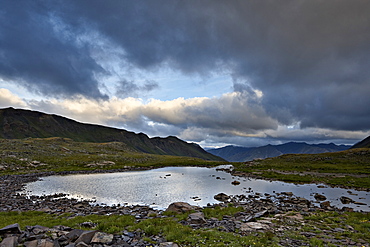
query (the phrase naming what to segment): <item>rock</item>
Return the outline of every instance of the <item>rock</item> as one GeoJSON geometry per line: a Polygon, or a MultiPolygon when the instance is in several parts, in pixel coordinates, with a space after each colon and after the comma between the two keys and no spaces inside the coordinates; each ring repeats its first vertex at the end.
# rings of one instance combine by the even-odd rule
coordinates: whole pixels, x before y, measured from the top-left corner
{"type": "Polygon", "coordinates": [[[85,232],[84,230],[79,229],[75,229],[73,230],[66,235],[66,238],[71,242],[73,242],[77,240],[81,235],[81,234],[85,232]]]}
{"type": "Polygon", "coordinates": [[[253,218],[258,218],[263,216],[267,214],[269,212],[267,210],[263,210],[263,211],[258,212],[254,214],[253,218]]]}
{"type": "Polygon", "coordinates": [[[86,231],[84,232],[83,232],[75,242],[76,244],[82,242],[87,243],[85,244],[90,244],[91,241],[93,237],[97,231],[86,231]]]}
{"type": "Polygon", "coordinates": [[[189,204],[190,203],[182,202],[175,202],[171,204],[170,204],[168,208],[166,210],[167,212],[171,212],[182,213],[188,212],[196,209],[196,207],[189,204]]]}
{"type": "Polygon", "coordinates": [[[159,246],[160,247],[178,247],[180,246],[175,243],[171,242],[162,242],[164,243],[160,243],[159,246]]]}
{"type": "Polygon", "coordinates": [[[293,193],[291,192],[282,192],[280,193],[288,196],[293,196],[293,193]]]}
{"type": "Polygon", "coordinates": [[[109,234],[101,232],[96,232],[92,238],[91,241],[91,243],[98,244],[108,244],[113,241],[113,235],[111,234],[109,234]]]}
{"type": "Polygon", "coordinates": [[[265,230],[269,229],[269,226],[266,224],[265,224],[258,222],[248,222],[246,223],[242,223],[240,229],[240,231],[245,232],[253,231],[258,230],[265,230]]]}
{"type": "Polygon", "coordinates": [[[32,240],[34,241],[30,241],[24,242],[24,246],[27,247],[37,247],[38,243],[38,240],[32,240]]]}
{"type": "Polygon", "coordinates": [[[347,204],[355,202],[350,198],[343,196],[341,198],[340,196],[340,200],[343,204],[347,204]]]}
{"type": "Polygon", "coordinates": [[[0,229],[0,235],[7,234],[20,234],[21,232],[21,230],[18,223],[14,223],[16,224],[9,225],[5,227],[0,229]]]}
{"type": "Polygon", "coordinates": [[[206,221],[204,217],[204,214],[201,212],[197,212],[195,213],[189,214],[188,219],[189,220],[191,224],[201,224],[206,223],[206,221]]]}
{"type": "Polygon", "coordinates": [[[2,242],[0,243],[0,247],[16,247],[18,244],[18,237],[14,236],[12,236],[4,238],[2,242]]]}
{"type": "Polygon", "coordinates": [[[234,185],[239,185],[241,183],[239,181],[235,180],[230,183],[234,185]]]}
{"type": "Polygon", "coordinates": [[[329,201],[325,201],[325,202],[320,203],[320,207],[324,209],[328,209],[330,206],[331,208],[331,206],[329,201]]]}
{"type": "Polygon", "coordinates": [[[360,202],[355,201],[354,203],[353,201],[354,204],[359,205],[368,205],[366,203],[360,202]]]}
{"type": "Polygon", "coordinates": [[[325,196],[321,194],[316,193],[314,196],[315,199],[319,201],[323,201],[326,200],[326,196],[325,196]]]}
{"type": "Polygon", "coordinates": [[[216,195],[215,194],[214,199],[215,199],[222,202],[227,202],[230,198],[230,196],[229,196],[224,193],[220,193],[216,195]]]}
{"type": "MultiPolygon", "coordinates": [[[[41,239],[37,241],[39,242],[38,243],[37,247],[56,247],[56,245],[51,240],[47,239],[41,239]]],[[[57,246],[59,246],[58,244],[57,246]]]]}
{"type": "Polygon", "coordinates": [[[37,225],[33,227],[32,232],[36,235],[47,232],[49,230],[51,230],[47,227],[41,226],[39,225],[37,225]]]}

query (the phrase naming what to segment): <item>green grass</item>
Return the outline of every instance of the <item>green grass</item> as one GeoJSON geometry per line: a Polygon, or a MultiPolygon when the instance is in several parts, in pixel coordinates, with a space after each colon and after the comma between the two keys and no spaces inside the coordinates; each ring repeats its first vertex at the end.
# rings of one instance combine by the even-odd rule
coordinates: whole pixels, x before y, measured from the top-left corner
{"type": "Polygon", "coordinates": [[[230,216],[234,216],[235,214],[244,210],[242,207],[234,207],[230,205],[231,206],[225,207],[216,206],[215,208],[204,208],[203,211],[204,214],[206,219],[212,218],[216,218],[219,220],[221,220],[225,215],[230,216]]]}
{"type": "Polygon", "coordinates": [[[370,188],[370,149],[352,149],[341,152],[316,154],[292,154],[256,161],[244,163],[235,163],[236,170],[247,173],[254,173],[261,177],[273,179],[282,181],[298,183],[305,183],[322,182],[331,185],[337,185],[358,188],[370,188]]]}
{"type": "Polygon", "coordinates": [[[145,236],[149,238],[159,234],[165,237],[166,241],[176,242],[182,246],[233,246],[237,247],[248,246],[277,246],[276,242],[272,238],[271,234],[262,233],[248,236],[244,236],[233,233],[224,232],[213,229],[202,229],[194,230],[188,226],[185,226],[179,223],[177,218],[158,218],[145,220],[128,228],[132,231],[139,230],[144,232],[145,236]]]}
{"type": "MultiPolygon", "coordinates": [[[[37,211],[17,212],[0,212],[0,228],[18,222],[23,230],[26,226],[39,225],[50,227],[61,225],[79,229],[92,230],[84,228],[79,225],[84,222],[93,222],[96,226],[94,229],[113,234],[121,234],[123,230],[136,231],[140,231],[147,242],[151,242],[153,237],[160,235],[164,237],[167,241],[175,242],[183,246],[278,246],[279,240],[291,239],[296,240],[311,246],[333,246],[325,239],[334,239],[341,240],[350,239],[358,243],[370,243],[370,214],[357,212],[315,212],[305,216],[302,222],[298,222],[284,219],[275,222],[275,224],[285,226],[287,230],[278,234],[271,231],[247,234],[246,235],[221,231],[217,229],[211,229],[203,228],[195,230],[188,226],[180,224],[180,221],[186,219],[188,214],[179,214],[175,216],[168,216],[164,217],[159,215],[155,218],[141,220],[138,224],[132,215],[112,215],[108,216],[98,215],[94,215],[71,217],[71,214],[55,215],[37,211]],[[301,231],[315,233],[314,237],[309,238],[302,235],[301,231]],[[343,230],[333,230],[339,228],[343,230]]],[[[218,218],[222,215],[229,215],[240,210],[240,208],[230,206],[225,208],[216,208],[209,216],[218,218]],[[229,213],[225,214],[227,210],[229,213]]]]}
{"type": "Polygon", "coordinates": [[[23,230],[26,226],[39,225],[48,227],[52,227],[57,225],[61,225],[68,226],[74,228],[84,229],[89,230],[80,226],[81,223],[86,222],[91,222],[97,224],[96,230],[98,230],[109,233],[118,233],[122,231],[126,227],[133,224],[135,220],[133,216],[121,215],[113,215],[109,216],[97,215],[70,217],[70,215],[66,214],[59,216],[57,216],[37,211],[31,211],[21,212],[14,211],[10,212],[0,212],[0,228],[4,227],[11,224],[18,223],[23,230]]]}

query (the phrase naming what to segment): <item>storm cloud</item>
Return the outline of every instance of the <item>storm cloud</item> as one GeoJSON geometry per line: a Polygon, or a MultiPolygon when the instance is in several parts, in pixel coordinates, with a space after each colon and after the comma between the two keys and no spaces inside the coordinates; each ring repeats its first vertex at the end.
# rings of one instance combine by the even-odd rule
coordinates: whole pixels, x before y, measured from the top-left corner
{"type": "Polygon", "coordinates": [[[103,1],[91,0],[17,1],[3,0],[0,12],[0,78],[22,86],[41,95],[57,98],[83,97],[106,101],[114,95],[121,98],[132,97],[160,88],[160,82],[151,78],[130,79],[127,75],[134,70],[155,72],[166,67],[184,75],[205,77],[216,74],[228,74],[233,79],[234,87],[233,101],[228,101],[227,94],[217,99],[194,99],[195,107],[187,100],[184,107],[180,108],[166,107],[166,102],[161,102],[160,107],[150,108],[154,101],[141,108],[142,117],[150,121],[176,127],[191,136],[195,136],[195,130],[206,128],[209,133],[223,129],[228,133],[239,136],[250,135],[264,130],[277,131],[279,126],[297,125],[310,131],[314,128],[338,131],[369,131],[370,111],[370,2],[366,0],[334,0],[240,1],[236,0],[188,1],[159,0],[153,1],[103,1]],[[113,78],[119,80],[110,96],[106,83],[113,78]]]}

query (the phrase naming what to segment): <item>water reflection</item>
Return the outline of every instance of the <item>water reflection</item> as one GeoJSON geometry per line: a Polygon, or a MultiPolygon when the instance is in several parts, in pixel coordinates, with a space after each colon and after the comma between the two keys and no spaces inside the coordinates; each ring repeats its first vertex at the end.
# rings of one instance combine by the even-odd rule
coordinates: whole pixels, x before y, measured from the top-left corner
{"type": "Polygon", "coordinates": [[[146,171],[136,171],[117,173],[95,174],[88,174],[61,176],[52,176],[43,178],[42,180],[27,184],[25,190],[28,194],[37,195],[49,195],[57,193],[62,193],[69,194],[69,197],[81,199],[96,200],[96,203],[111,205],[115,204],[142,205],[151,205],[155,208],[161,209],[165,208],[171,203],[177,201],[183,201],[188,202],[193,205],[204,206],[209,203],[213,204],[218,202],[212,197],[221,192],[230,195],[236,195],[252,193],[266,193],[271,194],[285,192],[293,192],[295,196],[303,197],[310,200],[315,201],[314,194],[319,193],[325,195],[332,205],[341,208],[344,206],[351,207],[357,210],[370,211],[370,192],[358,191],[353,190],[351,194],[345,189],[325,187],[316,184],[302,185],[298,185],[274,181],[269,181],[258,179],[250,179],[233,177],[228,173],[214,169],[194,167],[167,167],[158,169],[146,171]],[[350,198],[357,202],[367,203],[367,205],[361,205],[349,204],[343,205],[339,199],[342,195],[350,198]],[[235,180],[241,181],[239,185],[235,186],[230,183],[235,180]]]}

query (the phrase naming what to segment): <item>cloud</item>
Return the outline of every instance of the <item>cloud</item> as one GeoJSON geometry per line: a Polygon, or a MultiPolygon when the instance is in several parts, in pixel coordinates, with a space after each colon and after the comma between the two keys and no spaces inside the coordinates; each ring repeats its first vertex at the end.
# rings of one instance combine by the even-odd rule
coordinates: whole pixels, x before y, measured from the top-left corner
{"type": "Polygon", "coordinates": [[[135,96],[138,97],[138,96],[142,97],[143,95],[144,94],[149,92],[155,89],[159,88],[159,87],[158,83],[152,80],[149,80],[145,81],[144,85],[137,85],[139,84],[131,81],[123,80],[122,80],[117,83],[116,90],[116,95],[120,97],[120,98],[131,97],[135,96]]]}
{"type": "Polygon", "coordinates": [[[299,122],[301,128],[331,129],[335,131],[359,131],[363,133],[369,130],[370,114],[370,31],[370,2],[362,0],[349,1],[345,0],[261,1],[167,1],[97,1],[13,1],[7,0],[2,3],[0,19],[0,78],[22,85],[32,91],[52,98],[67,99],[81,106],[84,100],[96,98],[98,103],[90,103],[99,109],[101,104],[120,105],[120,101],[107,94],[103,89],[108,81],[120,81],[114,89],[117,97],[136,97],[141,91],[148,92],[158,87],[159,83],[146,78],[139,82],[122,75],[122,71],[129,73],[132,69],[154,72],[166,68],[188,75],[200,75],[206,77],[214,73],[229,74],[234,78],[234,93],[224,95],[218,99],[208,98],[178,99],[167,102],[155,100],[108,119],[120,122],[135,121],[147,129],[146,121],[166,125],[182,129],[189,136],[192,129],[207,129],[236,136],[253,135],[267,129],[272,130],[299,122]]]}
{"type": "Polygon", "coordinates": [[[299,123],[293,126],[280,125],[277,120],[271,118],[262,110],[252,105],[256,99],[250,99],[254,95],[245,95],[236,92],[224,94],[220,97],[208,98],[196,98],[186,99],[180,98],[169,101],[152,100],[145,102],[137,98],[128,98],[122,99],[114,97],[108,100],[101,100],[88,98],[81,96],[71,99],[55,100],[35,100],[25,101],[5,89],[1,89],[0,105],[16,104],[20,107],[66,116],[81,122],[112,126],[136,132],[143,132],[151,136],[164,136],[175,135],[184,140],[199,143],[206,147],[214,147],[232,144],[244,146],[257,146],[269,144],[279,144],[290,141],[305,141],[315,143],[319,142],[354,143],[369,135],[370,131],[339,131],[322,128],[300,128],[299,123]]]}
{"type": "Polygon", "coordinates": [[[27,104],[21,98],[16,95],[12,94],[9,90],[2,88],[0,88],[0,107],[4,107],[2,108],[9,107],[27,107],[27,104]]]}
{"type": "Polygon", "coordinates": [[[56,97],[66,97],[79,94],[91,97],[102,98],[106,98],[106,95],[102,94],[98,88],[99,83],[96,79],[96,74],[105,72],[103,68],[97,63],[91,55],[89,49],[88,42],[82,39],[84,31],[82,26],[74,27],[65,23],[61,16],[56,16],[55,12],[59,7],[51,2],[33,1],[3,1],[0,20],[1,23],[0,28],[0,77],[4,80],[19,84],[31,91],[39,94],[56,97]]]}

